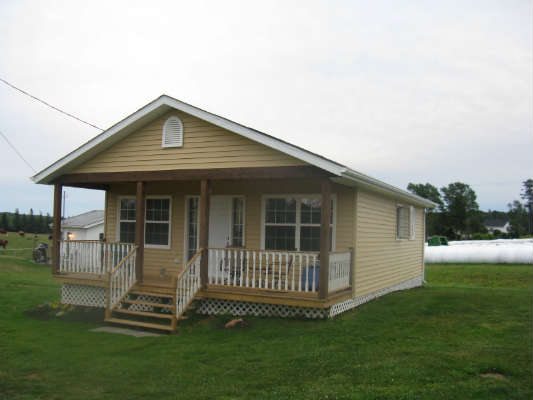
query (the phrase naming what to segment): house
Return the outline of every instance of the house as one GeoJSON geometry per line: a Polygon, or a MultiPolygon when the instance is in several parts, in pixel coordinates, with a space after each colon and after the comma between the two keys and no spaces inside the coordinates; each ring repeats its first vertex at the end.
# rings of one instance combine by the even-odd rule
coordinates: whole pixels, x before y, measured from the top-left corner
{"type": "Polygon", "coordinates": [[[62,285],[62,302],[69,304],[105,307],[107,321],[173,331],[179,319],[194,300],[196,312],[207,314],[223,313],[286,316],[331,317],[389,292],[420,286],[424,278],[425,208],[435,207],[434,203],[370,177],[317,154],[170,97],[164,94],[32,177],[36,183],[54,185],[54,221],[60,221],[62,188],[66,186],[105,190],[105,242],[61,241],[59,229],[54,230],[53,275],[62,285]]]}
{"type": "Polygon", "coordinates": [[[483,222],[483,223],[486,228],[490,233],[494,233],[494,231],[498,230],[502,233],[508,233],[510,228],[510,224],[508,220],[498,219],[488,219],[483,222]]]}
{"type": "MultiPolygon", "coordinates": [[[[93,210],[88,212],[75,216],[64,219],[61,222],[61,231],[60,236],[61,240],[100,240],[100,234],[104,234],[104,210],[93,210]]],[[[51,223],[49,227],[53,229],[53,223],[51,223]]]]}

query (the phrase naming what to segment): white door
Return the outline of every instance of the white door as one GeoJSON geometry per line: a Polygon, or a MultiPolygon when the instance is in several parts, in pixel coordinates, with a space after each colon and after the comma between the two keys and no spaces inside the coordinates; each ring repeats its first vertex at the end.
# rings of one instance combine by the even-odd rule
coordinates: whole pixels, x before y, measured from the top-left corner
{"type": "Polygon", "coordinates": [[[209,247],[220,248],[224,248],[231,243],[230,239],[231,231],[231,216],[232,198],[229,196],[212,196],[210,200],[209,223],[209,247]]]}

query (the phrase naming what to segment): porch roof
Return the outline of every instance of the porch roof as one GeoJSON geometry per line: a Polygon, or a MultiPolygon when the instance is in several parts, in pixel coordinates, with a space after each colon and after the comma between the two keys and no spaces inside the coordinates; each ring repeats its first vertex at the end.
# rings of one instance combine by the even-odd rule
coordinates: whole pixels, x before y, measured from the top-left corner
{"type": "Polygon", "coordinates": [[[398,197],[424,207],[433,208],[437,205],[430,201],[376,179],[368,176],[327,158],[267,134],[237,123],[166,95],[162,95],[116,124],[112,126],[84,144],[36,174],[31,178],[35,183],[46,184],[52,184],[54,179],[70,171],[140,128],[149,122],[173,109],[181,111],[274,149],[289,155],[330,173],[333,177],[332,180],[344,185],[365,187],[369,189],[398,197]]]}

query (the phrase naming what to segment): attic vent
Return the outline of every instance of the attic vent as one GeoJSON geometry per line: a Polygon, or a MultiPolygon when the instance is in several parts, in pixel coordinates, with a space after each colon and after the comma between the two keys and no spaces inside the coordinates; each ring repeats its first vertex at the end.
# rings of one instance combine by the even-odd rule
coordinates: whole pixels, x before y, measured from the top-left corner
{"type": "Polygon", "coordinates": [[[178,117],[174,116],[168,118],[163,127],[162,147],[183,147],[183,125],[181,121],[178,117]]]}

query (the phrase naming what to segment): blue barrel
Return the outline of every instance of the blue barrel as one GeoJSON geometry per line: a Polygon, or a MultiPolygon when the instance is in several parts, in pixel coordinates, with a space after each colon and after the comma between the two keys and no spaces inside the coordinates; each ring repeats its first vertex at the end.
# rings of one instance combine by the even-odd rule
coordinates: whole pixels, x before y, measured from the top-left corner
{"type": "Polygon", "coordinates": [[[305,290],[306,279],[307,279],[308,287],[307,285],[308,290],[313,290],[313,280],[314,278],[315,286],[314,290],[317,291],[319,287],[319,261],[317,264],[306,267],[303,268],[301,278],[301,284],[302,290],[305,290]]]}

